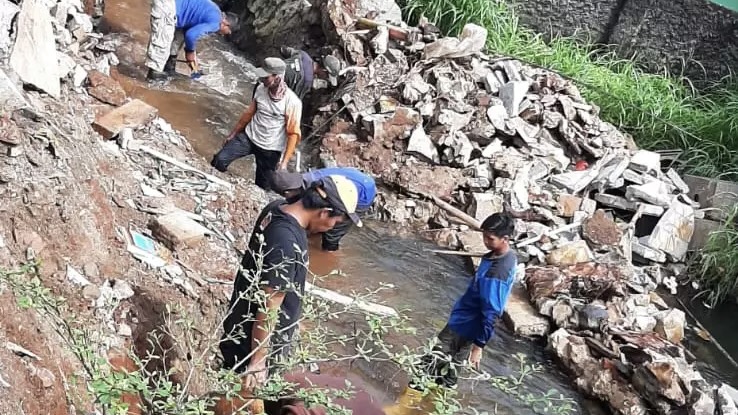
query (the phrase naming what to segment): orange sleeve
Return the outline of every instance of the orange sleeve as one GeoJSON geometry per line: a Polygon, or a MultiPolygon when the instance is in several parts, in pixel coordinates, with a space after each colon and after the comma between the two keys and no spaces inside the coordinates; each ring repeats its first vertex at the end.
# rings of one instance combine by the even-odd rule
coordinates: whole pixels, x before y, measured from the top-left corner
{"type": "Polygon", "coordinates": [[[302,105],[301,101],[296,100],[296,102],[286,108],[286,112],[285,116],[286,120],[286,127],[287,141],[285,151],[282,159],[285,163],[293,156],[295,149],[301,138],[301,125],[302,105]]]}

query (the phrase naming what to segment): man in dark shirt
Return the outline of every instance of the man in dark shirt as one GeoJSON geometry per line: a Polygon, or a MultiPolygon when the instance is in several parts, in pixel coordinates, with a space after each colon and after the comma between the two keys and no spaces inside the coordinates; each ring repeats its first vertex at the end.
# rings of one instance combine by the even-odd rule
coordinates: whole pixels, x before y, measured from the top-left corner
{"type": "Polygon", "coordinates": [[[315,233],[329,230],[344,219],[360,223],[355,212],[358,196],[355,186],[346,178],[339,176],[328,176],[312,184],[299,199],[290,203],[270,203],[260,215],[235,280],[228,314],[224,322],[224,333],[220,343],[220,349],[223,356],[223,367],[240,373],[247,372],[244,386],[248,390],[266,380],[268,365],[278,362],[280,357],[288,354],[292,337],[301,317],[301,304],[308,264],[308,249],[307,232],[315,233]]]}
{"type": "MultiPolygon", "coordinates": [[[[451,388],[455,387],[457,382],[457,366],[468,360],[474,369],[479,369],[483,348],[493,336],[495,320],[503,313],[515,279],[517,260],[516,253],[509,247],[509,239],[514,230],[514,221],[509,215],[495,213],[484,220],[481,226],[484,244],[491,251],[483,257],[475,275],[464,294],[455,304],[446,325],[438,335],[438,342],[432,353],[423,358],[423,372],[437,384],[451,388]]],[[[411,387],[418,389],[424,389],[417,380],[411,387]]]]}
{"type": "Polygon", "coordinates": [[[340,60],[330,55],[323,58],[323,66],[314,61],[307,52],[289,47],[281,47],[280,52],[284,60],[287,64],[287,70],[285,76],[285,81],[290,89],[292,89],[298,96],[302,100],[307,93],[312,89],[313,81],[316,76],[321,79],[327,79],[332,86],[336,86],[341,70],[341,65],[340,60]]]}

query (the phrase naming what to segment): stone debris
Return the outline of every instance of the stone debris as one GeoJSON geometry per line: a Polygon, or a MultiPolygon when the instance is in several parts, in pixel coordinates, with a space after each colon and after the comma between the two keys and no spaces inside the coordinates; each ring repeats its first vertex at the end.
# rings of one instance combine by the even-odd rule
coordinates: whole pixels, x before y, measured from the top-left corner
{"type": "Polygon", "coordinates": [[[51,17],[48,8],[39,0],[28,0],[23,2],[18,18],[17,26],[19,30],[10,58],[10,66],[20,77],[24,83],[30,84],[56,98],[61,94],[60,86],[59,65],[51,17]]]}
{"type": "MultiPolygon", "coordinates": [[[[695,228],[694,188],[672,169],[662,170],[660,153],[635,148],[634,139],[600,118],[598,106],[586,102],[573,83],[557,74],[504,57],[488,56],[479,49],[460,45],[482,31],[468,24],[461,38],[424,39],[421,28],[402,27],[409,37],[419,31],[421,41],[405,42],[390,36],[386,52],[397,58],[396,63],[364,54],[359,58],[370,70],[355,74],[356,89],[343,100],[372,110],[339,114],[324,137],[321,150],[325,158],[369,171],[412,197],[422,196],[438,204],[440,212],[422,217],[427,224],[444,229],[432,233],[440,245],[476,252],[485,252],[477,232],[466,229],[493,213],[504,211],[516,218],[515,248],[525,268],[525,284],[533,309],[526,307],[525,295],[513,295],[504,320],[520,335],[535,335],[559,329],[548,337],[553,350],[584,392],[606,402],[617,414],[646,414],[652,407],[663,413],[709,406],[708,394],[680,390],[681,381],[700,377],[685,360],[681,344],[685,322],[683,316],[652,295],[658,286],[677,289],[673,264],[683,261],[695,228]],[[396,104],[379,111],[368,104],[394,96],[396,104]],[[440,185],[416,191],[427,176],[440,185]],[[340,138],[349,133],[358,139],[349,142],[340,138]],[[535,319],[536,311],[548,322],[535,319]],[[469,215],[460,221],[458,211],[469,215]]],[[[384,197],[377,203],[384,209],[392,199],[391,220],[408,221],[417,205],[384,197]]],[[[359,43],[367,52],[377,32],[374,28],[365,36],[349,35],[342,40],[354,50],[359,43]]],[[[328,105],[312,122],[318,126],[341,107],[328,105]]],[[[347,28],[350,15],[330,17],[337,28],[347,28]]],[[[360,64],[353,54],[348,59],[360,64]]]]}
{"type": "Polygon", "coordinates": [[[121,130],[125,128],[139,128],[152,120],[156,115],[158,110],[142,101],[135,99],[97,118],[93,124],[93,128],[105,139],[110,139],[118,135],[121,130]]]}
{"type": "Polygon", "coordinates": [[[174,250],[180,247],[193,247],[200,243],[207,235],[212,233],[211,231],[187,216],[178,212],[174,212],[157,218],[152,222],[150,226],[155,237],[171,249],[174,250]]]}

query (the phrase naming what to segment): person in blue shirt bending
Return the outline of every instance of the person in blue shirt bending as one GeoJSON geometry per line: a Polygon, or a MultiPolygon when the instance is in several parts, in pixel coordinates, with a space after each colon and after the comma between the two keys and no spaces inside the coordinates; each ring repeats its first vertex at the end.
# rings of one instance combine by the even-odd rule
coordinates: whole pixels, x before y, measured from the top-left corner
{"type": "MultiPolygon", "coordinates": [[[[292,173],[285,170],[279,170],[274,173],[272,180],[272,189],[289,201],[293,198],[299,197],[305,189],[309,188],[312,183],[330,175],[336,175],[345,177],[355,185],[359,195],[356,213],[361,217],[369,210],[376,195],[376,184],[373,178],[357,169],[349,167],[333,167],[314,170],[303,174],[299,173],[292,173]]],[[[343,221],[330,230],[322,234],[322,250],[327,251],[335,251],[339,249],[340,241],[348,232],[353,225],[349,221],[343,221]]]]}
{"type": "Polygon", "coordinates": [[[175,70],[177,55],[183,43],[185,48],[185,58],[194,75],[199,74],[199,67],[196,55],[196,44],[200,38],[210,33],[217,32],[223,35],[229,35],[237,22],[237,17],[231,13],[222,13],[219,7],[211,0],[152,0],[151,13],[151,31],[147,54],[146,65],[149,69],[147,78],[152,81],[159,81],[166,80],[175,70]]]}
{"type": "MultiPolygon", "coordinates": [[[[484,220],[481,226],[484,244],[490,251],[483,257],[479,266],[465,293],[455,304],[446,325],[438,335],[438,341],[432,353],[423,357],[421,365],[422,377],[444,387],[455,388],[458,378],[457,366],[468,360],[472,367],[478,370],[484,347],[493,336],[495,320],[502,315],[515,280],[517,261],[516,253],[510,248],[510,237],[514,230],[514,219],[505,214],[495,213],[484,220]]],[[[414,389],[424,390],[421,380],[417,379],[410,386],[414,389]]]]}

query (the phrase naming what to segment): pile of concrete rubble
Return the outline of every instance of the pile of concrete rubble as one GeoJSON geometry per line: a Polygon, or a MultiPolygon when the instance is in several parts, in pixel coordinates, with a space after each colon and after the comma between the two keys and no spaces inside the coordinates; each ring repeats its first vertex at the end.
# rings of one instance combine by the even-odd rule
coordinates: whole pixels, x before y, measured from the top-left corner
{"type": "Polygon", "coordinates": [[[62,83],[68,84],[77,92],[82,92],[86,86],[88,94],[107,104],[122,105],[126,100],[126,93],[117,81],[110,77],[110,67],[118,65],[119,61],[114,51],[118,45],[117,41],[94,31],[94,26],[102,15],[102,1],[62,0],[26,0],[19,6],[8,0],[0,0],[0,59],[9,56],[9,66],[20,81],[59,99],[63,92],[62,83]]]}
{"type": "Polygon", "coordinates": [[[479,235],[473,231],[487,215],[505,210],[516,218],[515,246],[524,268],[520,274],[529,296],[517,291],[505,316],[518,333],[528,335],[547,335],[551,322],[558,329],[549,336],[549,345],[584,392],[607,403],[613,411],[624,414],[667,413],[682,408],[698,414],[738,413],[728,386],[718,388],[706,382],[691,364],[695,358],[680,345],[685,331],[685,313],[669,307],[655,291],[661,285],[674,293],[693,232],[695,218],[704,214],[690,197],[690,189],[673,169],[663,169],[660,153],[638,149],[631,137],[599,117],[597,105],[587,103],[573,83],[552,72],[527,66],[513,59],[483,54],[487,30],[469,23],[458,38],[439,38],[437,29],[424,21],[416,28],[350,19],[340,7],[331,9],[331,1],[327,7],[350,63],[367,65],[355,73],[353,90],[340,97],[342,102],[326,106],[314,122],[317,127],[338,110],[343,115],[330,123],[322,143],[322,162],[355,166],[368,171],[409,197],[404,200],[382,195],[377,208],[393,221],[422,223],[434,230],[439,244],[476,253],[485,251],[479,235]]]}

